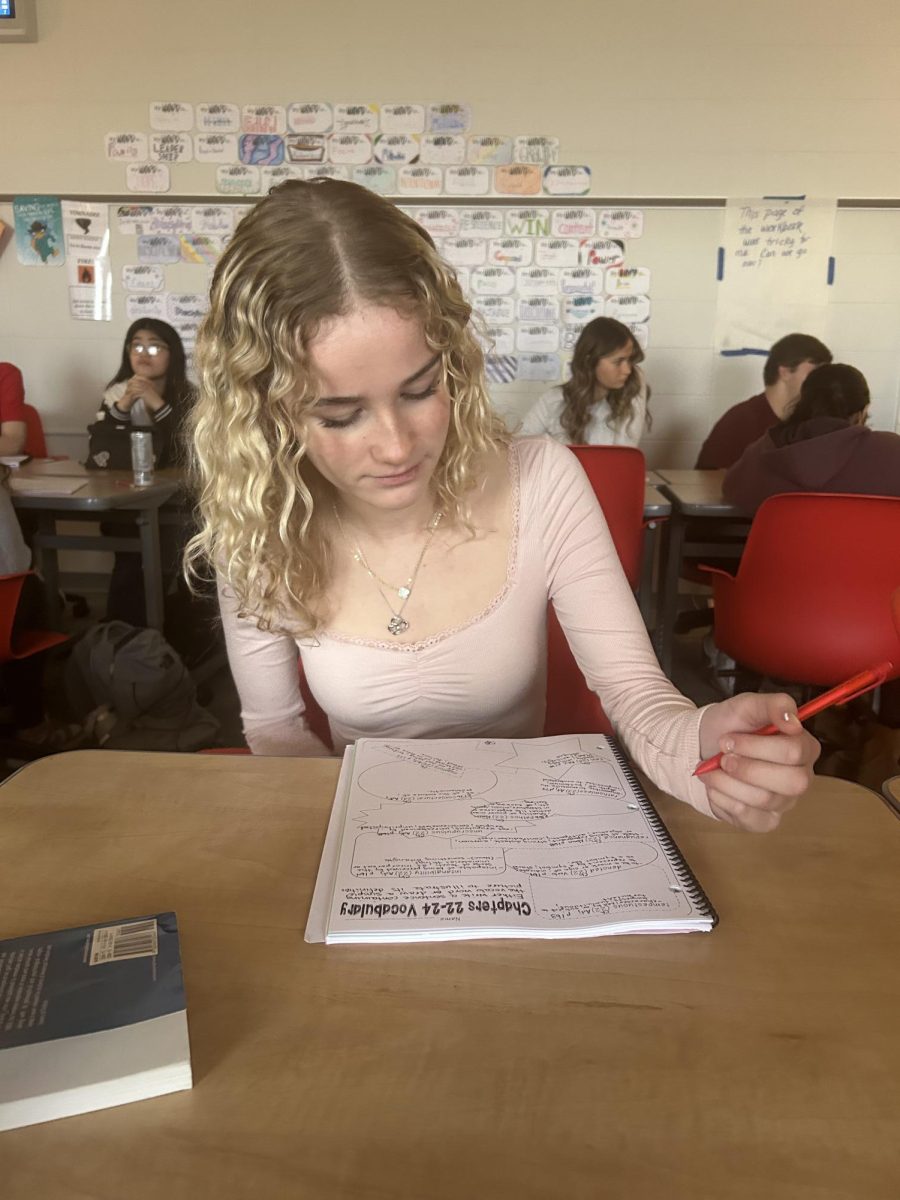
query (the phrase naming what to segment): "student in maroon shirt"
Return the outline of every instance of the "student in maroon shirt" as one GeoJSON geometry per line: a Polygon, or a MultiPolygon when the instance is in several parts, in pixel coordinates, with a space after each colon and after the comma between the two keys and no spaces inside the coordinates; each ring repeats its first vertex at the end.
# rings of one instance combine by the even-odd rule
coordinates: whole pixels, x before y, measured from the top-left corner
{"type": "Polygon", "coordinates": [[[763,373],[765,387],[763,392],[727,410],[714,426],[701,448],[696,464],[697,469],[728,468],[739,459],[746,447],[757,440],[784,417],[797,399],[804,380],[815,367],[832,362],[832,354],[823,343],[809,335],[794,333],[779,340],[771,348],[763,373]]]}

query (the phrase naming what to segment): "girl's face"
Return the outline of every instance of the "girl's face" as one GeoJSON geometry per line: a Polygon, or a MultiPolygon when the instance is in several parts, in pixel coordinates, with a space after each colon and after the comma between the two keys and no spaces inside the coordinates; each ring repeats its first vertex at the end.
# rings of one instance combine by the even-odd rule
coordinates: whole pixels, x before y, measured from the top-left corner
{"type": "Polygon", "coordinates": [[[169,366],[170,352],[166,343],[151,331],[138,329],[134,334],[129,345],[129,361],[134,375],[147,380],[160,380],[165,378],[169,366]]]}
{"type": "Polygon", "coordinates": [[[429,500],[431,478],[445,446],[452,404],[443,382],[441,358],[427,345],[421,321],[384,306],[366,305],[326,323],[309,345],[309,361],[318,384],[319,399],[302,420],[309,460],[334,487],[345,505],[362,516],[373,510],[398,511],[429,500]]]}
{"type": "Polygon", "coordinates": [[[624,386],[630,377],[634,368],[634,359],[636,347],[632,341],[628,341],[620,347],[598,360],[595,370],[595,377],[598,384],[607,391],[614,391],[624,386]]]}

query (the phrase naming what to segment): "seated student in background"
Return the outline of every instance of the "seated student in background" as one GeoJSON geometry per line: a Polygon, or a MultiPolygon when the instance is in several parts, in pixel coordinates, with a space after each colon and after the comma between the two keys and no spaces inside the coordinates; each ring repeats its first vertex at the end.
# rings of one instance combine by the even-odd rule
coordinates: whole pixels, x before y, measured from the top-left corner
{"type": "Polygon", "coordinates": [[[804,491],[900,496],[900,435],[885,431],[874,431],[866,427],[870,391],[864,376],[856,368],[841,363],[816,367],[803,382],[799,398],[786,418],[746,449],[724,478],[723,493],[727,500],[753,511],[768,497],[780,493],[804,491]]]}
{"type": "MultiPolygon", "coordinates": [[[[124,340],[120,367],[104,392],[101,410],[92,428],[87,466],[131,469],[130,433],[135,429],[148,428],[153,430],[157,469],[173,466],[181,459],[182,424],[196,392],[186,378],[186,356],[180,336],[170,324],[153,318],[142,318],[130,325],[124,340]]],[[[116,552],[105,618],[122,620],[137,626],[145,625],[146,619],[141,558],[137,552],[116,552]]],[[[177,531],[167,526],[160,531],[164,578],[173,579],[183,547],[177,531]]],[[[136,527],[102,522],[101,530],[112,535],[137,537],[136,527]]]]}
{"type": "Polygon", "coordinates": [[[190,565],[217,572],[227,647],[250,747],[258,755],[320,755],[329,752],[309,727],[299,686],[298,651],[311,692],[327,714],[336,750],[361,737],[531,737],[542,733],[546,685],[546,610],[551,598],[578,660],[632,756],[659,785],[705,812],[751,830],[770,830],[808,784],[818,745],[801,727],[789,696],[747,694],[699,710],[663,676],[588,478],[572,453],[548,438],[510,438],[490,407],[469,303],[426,232],[386,199],[348,181],[289,181],[275,188],[242,220],[214,271],[209,312],[198,337],[199,396],[191,421],[199,485],[200,531],[188,547],[190,565]],[[724,769],[692,778],[696,761],[725,747],[724,769]],[[766,737],[747,732],[776,721],[779,734],[766,737]]]}
{"type": "Polygon", "coordinates": [[[651,423],[647,408],[649,389],[638,366],[645,356],[627,326],[613,319],[600,317],[588,323],[581,332],[574,350],[570,378],[565,384],[551,388],[541,396],[527,414],[517,432],[521,436],[545,434],[564,444],[637,446],[644,431],[651,423]]]}
{"type": "Polygon", "coordinates": [[[809,335],[794,333],[782,338],[772,346],[764,367],[763,375],[765,387],[763,392],[728,409],[714,426],[700,450],[695,469],[716,469],[730,467],[741,455],[745,449],[785,416],[797,398],[804,380],[815,367],[832,361],[832,354],[823,343],[809,335]]]}
{"type": "Polygon", "coordinates": [[[12,363],[0,362],[0,456],[15,456],[23,453],[26,439],[26,428],[24,410],[24,387],[21,372],[12,363]]]}

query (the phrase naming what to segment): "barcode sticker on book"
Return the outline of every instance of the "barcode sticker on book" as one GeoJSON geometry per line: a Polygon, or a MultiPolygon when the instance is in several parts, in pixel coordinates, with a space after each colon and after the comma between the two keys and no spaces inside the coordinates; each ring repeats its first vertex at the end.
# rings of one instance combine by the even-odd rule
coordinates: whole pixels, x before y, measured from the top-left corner
{"type": "Polygon", "coordinates": [[[92,966],[104,963],[142,957],[154,956],[158,954],[157,924],[155,918],[97,929],[92,934],[89,964],[92,966]]]}

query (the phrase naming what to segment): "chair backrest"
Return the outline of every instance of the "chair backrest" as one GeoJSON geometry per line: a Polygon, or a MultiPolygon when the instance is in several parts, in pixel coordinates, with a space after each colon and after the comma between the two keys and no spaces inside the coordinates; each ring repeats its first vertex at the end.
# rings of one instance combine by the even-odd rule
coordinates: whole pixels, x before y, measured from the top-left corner
{"type": "MultiPolygon", "coordinates": [[[[645,460],[641,451],[633,447],[571,446],[571,450],[579,460],[589,479],[605,516],[615,546],[631,587],[636,588],[640,579],[643,539],[643,519],[646,473],[645,460]]],[[[548,736],[569,733],[611,733],[612,729],[596,694],[588,689],[551,604],[548,608],[548,661],[547,704],[544,733],[548,736]]]]}
{"type": "Polygon", "coordinates": [[[12,628],[23,584],[28,572],[21,572],[12,574],[0,575],[0,664],[8,662],[12,659],[12,628]]]}
{"type": "Polygon", "coordinates": [[[24,453],[36,458],[47,458],[47,448],[40,413],[32,406],[26,403],[23,407],[26,429],[26,438],[24,448],[24,453]]]}
{"type": "Polygon", "coordinates": [[[900,675],[900,641],[892,616],[892,595],[900,584],[900,498],[835,494],[799,493],[775,496],[765,501],[755,516],[735,580],[715,576],[715,644],[742,664],[773,678],[820,686],[832,685],[879,661],[892,660],[900,675]]]}

